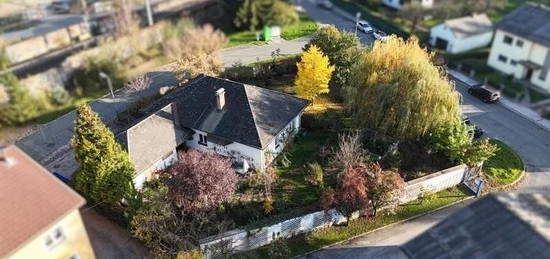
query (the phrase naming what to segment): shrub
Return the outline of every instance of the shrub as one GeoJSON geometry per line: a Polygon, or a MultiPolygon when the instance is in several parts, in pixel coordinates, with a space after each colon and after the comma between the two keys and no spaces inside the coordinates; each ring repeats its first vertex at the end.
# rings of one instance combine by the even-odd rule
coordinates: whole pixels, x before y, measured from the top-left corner
{"type": "Polygon", "coordinates": [[[319,163],[315,162],[311,163],[306,164],[306,171],[307,173],[306,180],[314,185],[318,186],[323,187],[323,178],[324,174],[323,169],[319,163]]]}
{"type": "Polygon", "coordinates": [[[58,105],[64,105],[70,102],[71,98],[70,94],[63,88],[61,87],[57,87],[52,90],[48,92],[47,93],[49,98],[53,104],[58,105]]]}
{"type": "Polygon", "coordinates": [[[110,77],[114,89],[121,87],[127,79],[125,70],[118,60],[99,59],[88,58],[82,66],[75,70],[71,76],[70,83],[71,83],[70,88],[76,95],[88,95],[99,91],[103,92],[108,91],[107,81],[99,76],[100,71],[106,74],[110,77]]]}
{"type": "Polygon", "coordinates": [[[269,245],[267,250],[268,258],[281,259],[285,259],[290,257],[291,253],[291,251],[287,243],[287,241],[281,238],[279,238],[273,242],[269,245]]]}
{"type": "Polygon", "coordinates": [[[4,125],[20,125],[39,116],[40,105],[35,98],[32,97],[27,88],[20,84],[20,83],[16,76],[11,73],[6,73],[0,77],[0,84],[4,86],[9,98],[8,104],[0,108],[0,123],[4,125]]]}

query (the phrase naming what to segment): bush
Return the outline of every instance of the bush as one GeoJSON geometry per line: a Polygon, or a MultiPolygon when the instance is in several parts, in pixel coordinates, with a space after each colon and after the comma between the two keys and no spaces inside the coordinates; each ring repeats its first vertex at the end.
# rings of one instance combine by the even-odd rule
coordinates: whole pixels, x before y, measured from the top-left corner
{"type": "Polygon", "coordinates": [[[110,77],[114,89],[122,87],[126,80],[127,82],[126,72],[122,65],[117,60],[98,59],[90,58],[85,61],[84,65],[75,70],[71,76],[70,81],[70,90],[77,95],[89,95],[98,91],[105,92],[108,88],[104,79],[99,76],[100,71],[106,74],[110,77]]]}
{"type": "Polygon", "coordinates": [[[319,163],[315,162],[311,163],[306,164],[306,171],[307,173],[306,180],[314,185],[318,186],[323,187],[323,178],[324,174],[323,169],[319,163]]]}
{"type": "Polygon", "coordinates": [[[11,73],[6,73],[0,77],[0,84],[4,86],[8,96],[9,100],[6,106],[0,108],[0,124],[5,125],[20,125],[39,116],[40,104],[34,97],[32,97],[27,88],[20,84],[20,83],[16,76],[11,73]]]}
{"type": "Polygon", "coordinates": [[[69,103],[71,101],[71,97],[70,95],[64,88],[60,87],[57,87],[47,93],[49,98],[53,104],[61,106],[61,105],[65,105],[69,103]]]}
{"type": "Polygon", "coordinates": [[[285,259],[290,257],[290,252],[291,252],[286,240],[282,239],[283,238],[278,238],[278,239],[271,243],[268,247],[267,254],[268,254],[268,258],[281,259],[285,259]]]}

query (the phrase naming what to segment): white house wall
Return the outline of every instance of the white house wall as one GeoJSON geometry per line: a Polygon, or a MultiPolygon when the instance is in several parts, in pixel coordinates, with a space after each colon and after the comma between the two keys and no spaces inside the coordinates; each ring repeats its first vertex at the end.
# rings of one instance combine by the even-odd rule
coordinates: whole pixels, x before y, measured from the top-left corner
{"type": "Polygon", "coordinates": [[[464,52],[489,45],[493,36],[493,32],[491,31],[481,34],[475,35],[470,37],[457,39],[453,33],[451,29],[444,24],[440,24],[432,28],[430,32],[430,44],[435,47],[437,37],[447,41],[448,43],[446,51],[453,54],[456,54],[464,52]]]}
{"type": "MultiPolygon", "coordinates": [[[[399,3],[402,1],[405,3],[413,1],[416,1],[414,0],[382,0],[382,3],[387,6],[391,7],[395,9],[399,9],[403,6],[399,3]]],[[[433,0],[415,0],[420,2],[422,7],[427,8],[432,8],[433,6],[433,0]]]]}
{"type": "MultiPolygon", "coordinates": [[[[497,29],[491,48],[491,50],[488,61],[488,65],[506,74],[512,75],[516,78],[523,78],[525,75],[525,71],[524,66],[517,64],[513,65],[511,61],[529,60],[539,65],[543,65],[548,52],[548,47],[538,44],[524,38],[498,30],[497,29]],[[512,44],[503,43],[503,41],[505,34],[513,38],[512,44]],[[498,56],[502,55],[508,58],[506,62],[499,61],[498,56]],[[518,39],[523,41],[523,46],[521,47],[517,46],[516,43],[518,39]]],[[[550,91],[550,75],[548,75],[544,81],[539,78],[540,76],[541,70],[535,70],[531,78],[531,83],[537,86],[550,91]]]]}
{"type": "Polygon", "coordinates": [[[292,121],[288,123],[285,127],[270,144],[266,147],[262,153],[262,161],[263,165],[268,165],[284,150],[285,146],[289,140],[288,138],[294,135],[299,131],[302,113],[301,113],[292,120],[292,121]],[[282,140],[277,148],[277,138],[282,140]],[[288,132],[286,136],[283,140],[282,136],[284,132],[288,132]]]}
{"type": "Polygon", "coordinates": [[[191,140],[187,140],[186,143],[187,147],[191,148],[202,149],[206,149],[215,151],[221,155],[234,157],[232,156],[231,151],[238,155],[238,157],[245,159],[251,165],[258,169],[262,170],[262,153],[260,149],[255,148],[239,143],[234,142],[225,146],[222,146],[208,141],[208,133],[203,132],[199,130],[193,129],[196,132],[193,135],[191,140]],[[207,146],[199,144],[199,135],[201,134],[207,136],[207,146]]]}
{"type": "Polygon", "coordinates": [[[177,160],[177,153],[174,146],[174,149],[170,155],[164,159],[160,159],[153,164],[153,165],[148,168],[137,173],[133,180],[135,188],[139,190],[142,188],[144,183],[152,178],[152,173],[156,171],[163,170],[174,164],[177,160]]]}

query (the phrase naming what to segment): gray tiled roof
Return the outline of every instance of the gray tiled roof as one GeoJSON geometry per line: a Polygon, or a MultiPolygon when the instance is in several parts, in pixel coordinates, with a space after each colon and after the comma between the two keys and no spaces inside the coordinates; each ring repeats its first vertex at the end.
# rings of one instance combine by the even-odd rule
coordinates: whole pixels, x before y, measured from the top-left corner
{"type": "Polygon", "coordinates": [[[526,3],[505,16],[503,20],[496,24],[496,28],[533,41],[546,46],[550,48],[550,8],[548,7],[526,3]]]}
{"type": "Polygon", "coordinates": [[[170,94],[169,101],[173,101],[177,108],[177,118],[179,124],[184,127],[200,130],[216,136],[250,146],[262,149],[268,145],[278,133],[308,105],[308,101],[291,95],[224,79],[207,76],[202,76],[190,82],[183,88],[177,90],[170,94]],[[215,91],[221,88],[225,88],[225,108],[221,111],[216,110],[215,91]]]}
{"type": "Polygon", "coordinates": [[[121,144],[127,149],[130,159],[136,167],[136,171],[139,172],[148,168],[154,164],[158,160],[171,153],[176,146],[183,142],[183,132],[176,127],[174,123],[174,118],[172,110],[172,105],[168,105],[151,115],[146,117],[142,120],[117,136],[121,144]]]}
{"type": "Polygon", "coordinates": [[[550,256],[550,197],[539,194],[502,193],[489,195],[456,212],[424,233],[405,244],[400,248],[411,258],[420,258],[424,259],[439,258],[542,258],[550,256]]]}
{"type": "Polygon", "coordinates": [[[492,24],[488,17],[484,14],[475,14],[473,15],[449,20],[445,21],[445,25],[451,29],[456,38],[465,38],[487,32],[492,31],[492,24]]]}

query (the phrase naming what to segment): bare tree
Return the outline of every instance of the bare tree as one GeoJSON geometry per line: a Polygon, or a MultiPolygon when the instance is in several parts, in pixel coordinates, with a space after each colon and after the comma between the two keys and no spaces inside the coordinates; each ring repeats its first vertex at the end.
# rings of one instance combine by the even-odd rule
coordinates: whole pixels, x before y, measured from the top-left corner
{"type": "Polygon", "coordinates": [[[136,92],[141,91],[147,89],[151,86],[152,81],[150,77],[146,75],[141,75],[136,78],[128,83],[127,84],[126,86],[128,91],[132,92],[136,92]]]}
{"type": "Polygon", "coordinates": [[[330,152],[331,155],[329,159],[330,164],[336,168],[343,170],[350,166],[354,167],[363,164],[367,161],[368,155],[366,150],[362,148],[361,136],[359,132],[348,133],[340,134],[338,138],[338,143],[337,147],[332,149],[330,152]]]}

